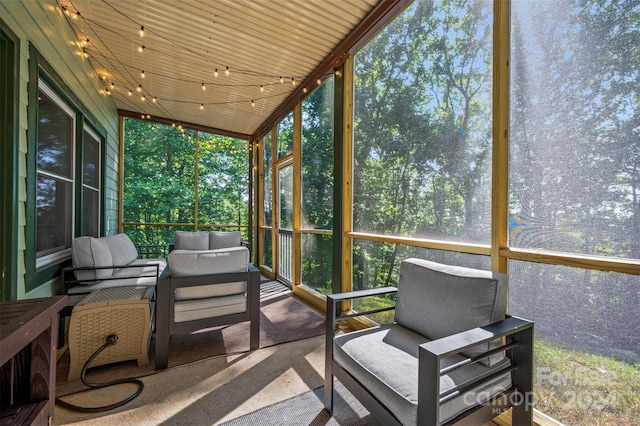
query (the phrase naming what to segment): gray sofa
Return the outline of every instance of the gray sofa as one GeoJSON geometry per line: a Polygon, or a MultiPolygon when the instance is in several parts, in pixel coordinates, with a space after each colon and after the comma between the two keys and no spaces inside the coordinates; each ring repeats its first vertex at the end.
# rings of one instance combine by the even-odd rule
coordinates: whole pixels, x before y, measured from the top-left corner
{"type": "Polygon", "coordinates": [[[177,334],[189,334],[203,329],[221,325],[250,321],[250,350],[257,349],[259,345],[259,327],[260,315],[259,308],[260,274],[258,269],[250,263],[250,254],[248,248],[242,245],[239,232],[193,232],[175,231],[174,241],[167,259],[168,264],[159,280],[157,289],[156,326],[156,369],[165,369],[168,364],[168,350],[169,336],[177,334]]]}

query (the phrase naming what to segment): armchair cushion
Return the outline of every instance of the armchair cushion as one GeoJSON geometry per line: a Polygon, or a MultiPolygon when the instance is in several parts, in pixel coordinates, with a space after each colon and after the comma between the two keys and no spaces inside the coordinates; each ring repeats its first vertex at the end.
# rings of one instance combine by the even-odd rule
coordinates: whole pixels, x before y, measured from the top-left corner
{"type": "Polygon", "coordinates": [[[209,244],[208,248],[212,250],[228,248],[241,246],[241,233],[238,231],[227,232],[223,231],[209,231],[209,244]]]}
{"type": "Polygon", "coordinates": [[[205,250],[209,249],[209,233],[207,232],[174,231],[174,237],[175,249],[182,250],[205,250]]]}
{"type": "MultiPolygon", "coordinates": [[[[488,325],[505,319],[508,292],[507,277],[493,272],[440,264],[421,259],[407,259],[401,263],[395,318],[396,322],[430,339],[434,340],[474,328],[488,325]],[[425,315],[429,316],[429,321],[424,321],[425,315]]],[[[473,356],[489,350],[486,345],[463,353],[468,356],[473,356]]],[[[487,365],[498,362],[502,359],[502,355],[494,355],[488,360],[482,361],[487,365]]],[[[498,342],[491,347],[500,346],[498,342]]]]}
{"type": "MultiPolygon", "coordinates": [[[[107,243],[104,239],[87,236],[83,236],[72,239],[72,263],[74,268],[81,267],[98,267],[113,266],[112,254],[107,243]]],[[[79,280],[86,280],[81,283],[89,286],[95,282],[91,280],[99,280],[111,277],[113,269],[97,269],[89,271],[75,271],[76,278],[79,280]]]]}
{"type": "Polygon", "coordinates": [[[246,272],[249,261],[249,253],[247,248],[238,246],[238,247],[216,250],[173,250],[168,257],[168,262],[172,276],[178,277],[204,275],[233,272],[246,272]]]}
{"type": "MultiPolygon", "coordinates": [[[[417,425],[418,391],[418,346],[428,341],[425,337],[398,325],[392,325],[353,332],[336,337],[333,344],[334,360],[344,368],[399,419],[403,425],[417,425]]],[[[477,387],[469,393],[452,398],[441,405],[439,417],[442,422],[446,422],[466,410],[475,402],[481,403],[490,397],[511,387],[511,375],[507,372],[477,387]]],[[[457,385],[488,376],[509,364],[510,360],[506,358],[490,367],[478,363],[467,365],[440,377],[440,392],[445,392],[457,385]]],[[[443,368],[465,359],[464,355],[454,355],[443,360],[441,366],[443,368]]]]}
{"type": "Polygon", "coordinates": [[[236,294],[234,295],[205,299],[201,299],[176,301],[174,307],[174,321],[177,323],[192,321],[205,318],[217,317],[239,313],[247,312],[247,298],[246,294],[236,294]]]}

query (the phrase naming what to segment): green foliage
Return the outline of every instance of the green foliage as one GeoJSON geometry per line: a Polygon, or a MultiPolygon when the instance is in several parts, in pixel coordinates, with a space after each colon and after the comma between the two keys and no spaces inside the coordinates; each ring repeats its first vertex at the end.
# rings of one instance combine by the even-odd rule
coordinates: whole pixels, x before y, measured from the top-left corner
{"type": "Polygon", "coordinates": [[[174,230],[195,230],[196,204],[199,229],[241,229],[247,238],[248,210],[248,155],[247,142],[232,138],[187,130],[184,133],[170,126],[143,120],[127,118],[125,122],[124,165],[123,222],[138,223],[142,225],[126,226],[125,230],[134,242],[141,244],[165,244],[172,240],[174,230]],[[160,227],[152,226],[158,224],[169,225],[160,227]],[[196,140],[198,144],[196,158],[196,140]]]}

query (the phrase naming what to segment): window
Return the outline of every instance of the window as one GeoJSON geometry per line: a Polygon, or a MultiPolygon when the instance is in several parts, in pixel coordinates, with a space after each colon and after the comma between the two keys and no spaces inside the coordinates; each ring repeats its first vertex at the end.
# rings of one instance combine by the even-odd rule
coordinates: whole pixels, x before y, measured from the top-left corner
{"type": "Polygon", "coordinates": [[[277,152],[278,160],[292,153],[293,149],[293,112],[292,112],[279,122],[277,126],[277,152]]]}
{"type": "Polygon", "coordinates": [[[36,220],[36,253],[39,263],[51,263],[51,256],[69,253],[73,236],[74,217],[73,212],[74,201],[75,149],[75,112],[41,80],[38,83],[38,96],[37,155],[36,220]]]}
{"type": "Polygon", "coordinates": [[[240,230],[246,240],[248,235],[248,193],[249,157],[248,144],[246,140],[175,127],[155,122],[130,118],[125,118],[123,196],[123,228],[133,241],[139,244],[166,244],[173,240],[173,233],[177,230],[240,230]]]}
{"type": "Polygon", "coordinates": [[[270,268],[272,267],[273,259],[273,249],[272,245],[273,241],[272,235],[273,217],[273,204],[272,153],[272,132],[270,132],[263,137],[262,141],[263,149],[262,147],[263,157],[262,165],[263,181],[263,190],[262,199],[263,203],[262,238],[262,255],[261,264],[270,268]]]}
{"type": "Polygon", "coordinates": [[[89,127],[85,126],[84,134],[82,174],[82,202],[83,206],[82,225],[81,234],[97,237],[100,235],[101,187],[101,141],[98,135],[89,127]]]}
{"type": "Polygon", "coordinates": [[[616,272],[605,272],[589,269],[589,259],[640,259],[640,128],[639,124],[640,110],[640,6],[635,2],[580,2],[568,0],[551,0],[531,2],[512,2],[510,79],[509,178],[509,248],[516,254],[531,250],[550,256],[561,254],[586,268],[534,263],[525,260],[510,260],[510,312],[536,322],[536,397],[538,409],[567,424],[622,424],[634,422],[639,412],[636,393],[626,383],[637,382],[640,357],[640,277],[616,272]]]}
{"type": "Polygon", "coordinates": [[[415,2],[355,55],[354,148],[354,200],[353,205],[354,231],[378,234],[488,244],[490,239],[491,186],[492,56],[492,1],[470,2],[415,2]]]}

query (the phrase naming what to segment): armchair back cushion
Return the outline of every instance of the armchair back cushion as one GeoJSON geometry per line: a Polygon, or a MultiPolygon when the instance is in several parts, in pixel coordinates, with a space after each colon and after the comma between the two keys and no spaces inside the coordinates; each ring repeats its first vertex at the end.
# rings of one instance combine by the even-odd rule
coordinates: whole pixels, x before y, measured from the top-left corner
{"type": "Polygon", "coordinates": [[[175,250],[209,250],[209,232],[201,232],[179,231],[175,231],[174,236],[175,250]]]}
{"type": "MultiPolygon", "coordinates": [[[[508,276],[491,272],[440,264],[421,259],[407,259],[401,263],[396,306],[395,322],[428,338],[434,340],[470,329],[485,326],[505,319],[508,293],[508,276]]],[[[473,356],[488,350],[486,345],[463,353],[468,356],[473,356]]],[[[502,359],[503,355],[495,355],[482,362],[486,365],[493,365],[502,359]]],[[[499,346],[499,341],[491,344],[490,347],[499,346]]]]}
{"type": "MultiPolygon", "coordinates": [[[[72,239],[72,264],[74,268],[79,267],[101,267],[113,265],[113,258],[109,247],[106,241],[102,238],[96,238],[88,236],[83,236],[72,239]]],[[[112,277],[113,269],[97,269],[89,271],[75,271],[76,278],[79,280],[89,280],[82,283],[89,285],[93,283],[91,280],[99,280],[112,277]]]]}
{"type": "Polygon", "coordinates": [[[238,231],[227,232],[225,231],[209,231],[209,244],[208,248],[211,250],[221,249],[241,246],[241,233],[238,231]]]}

